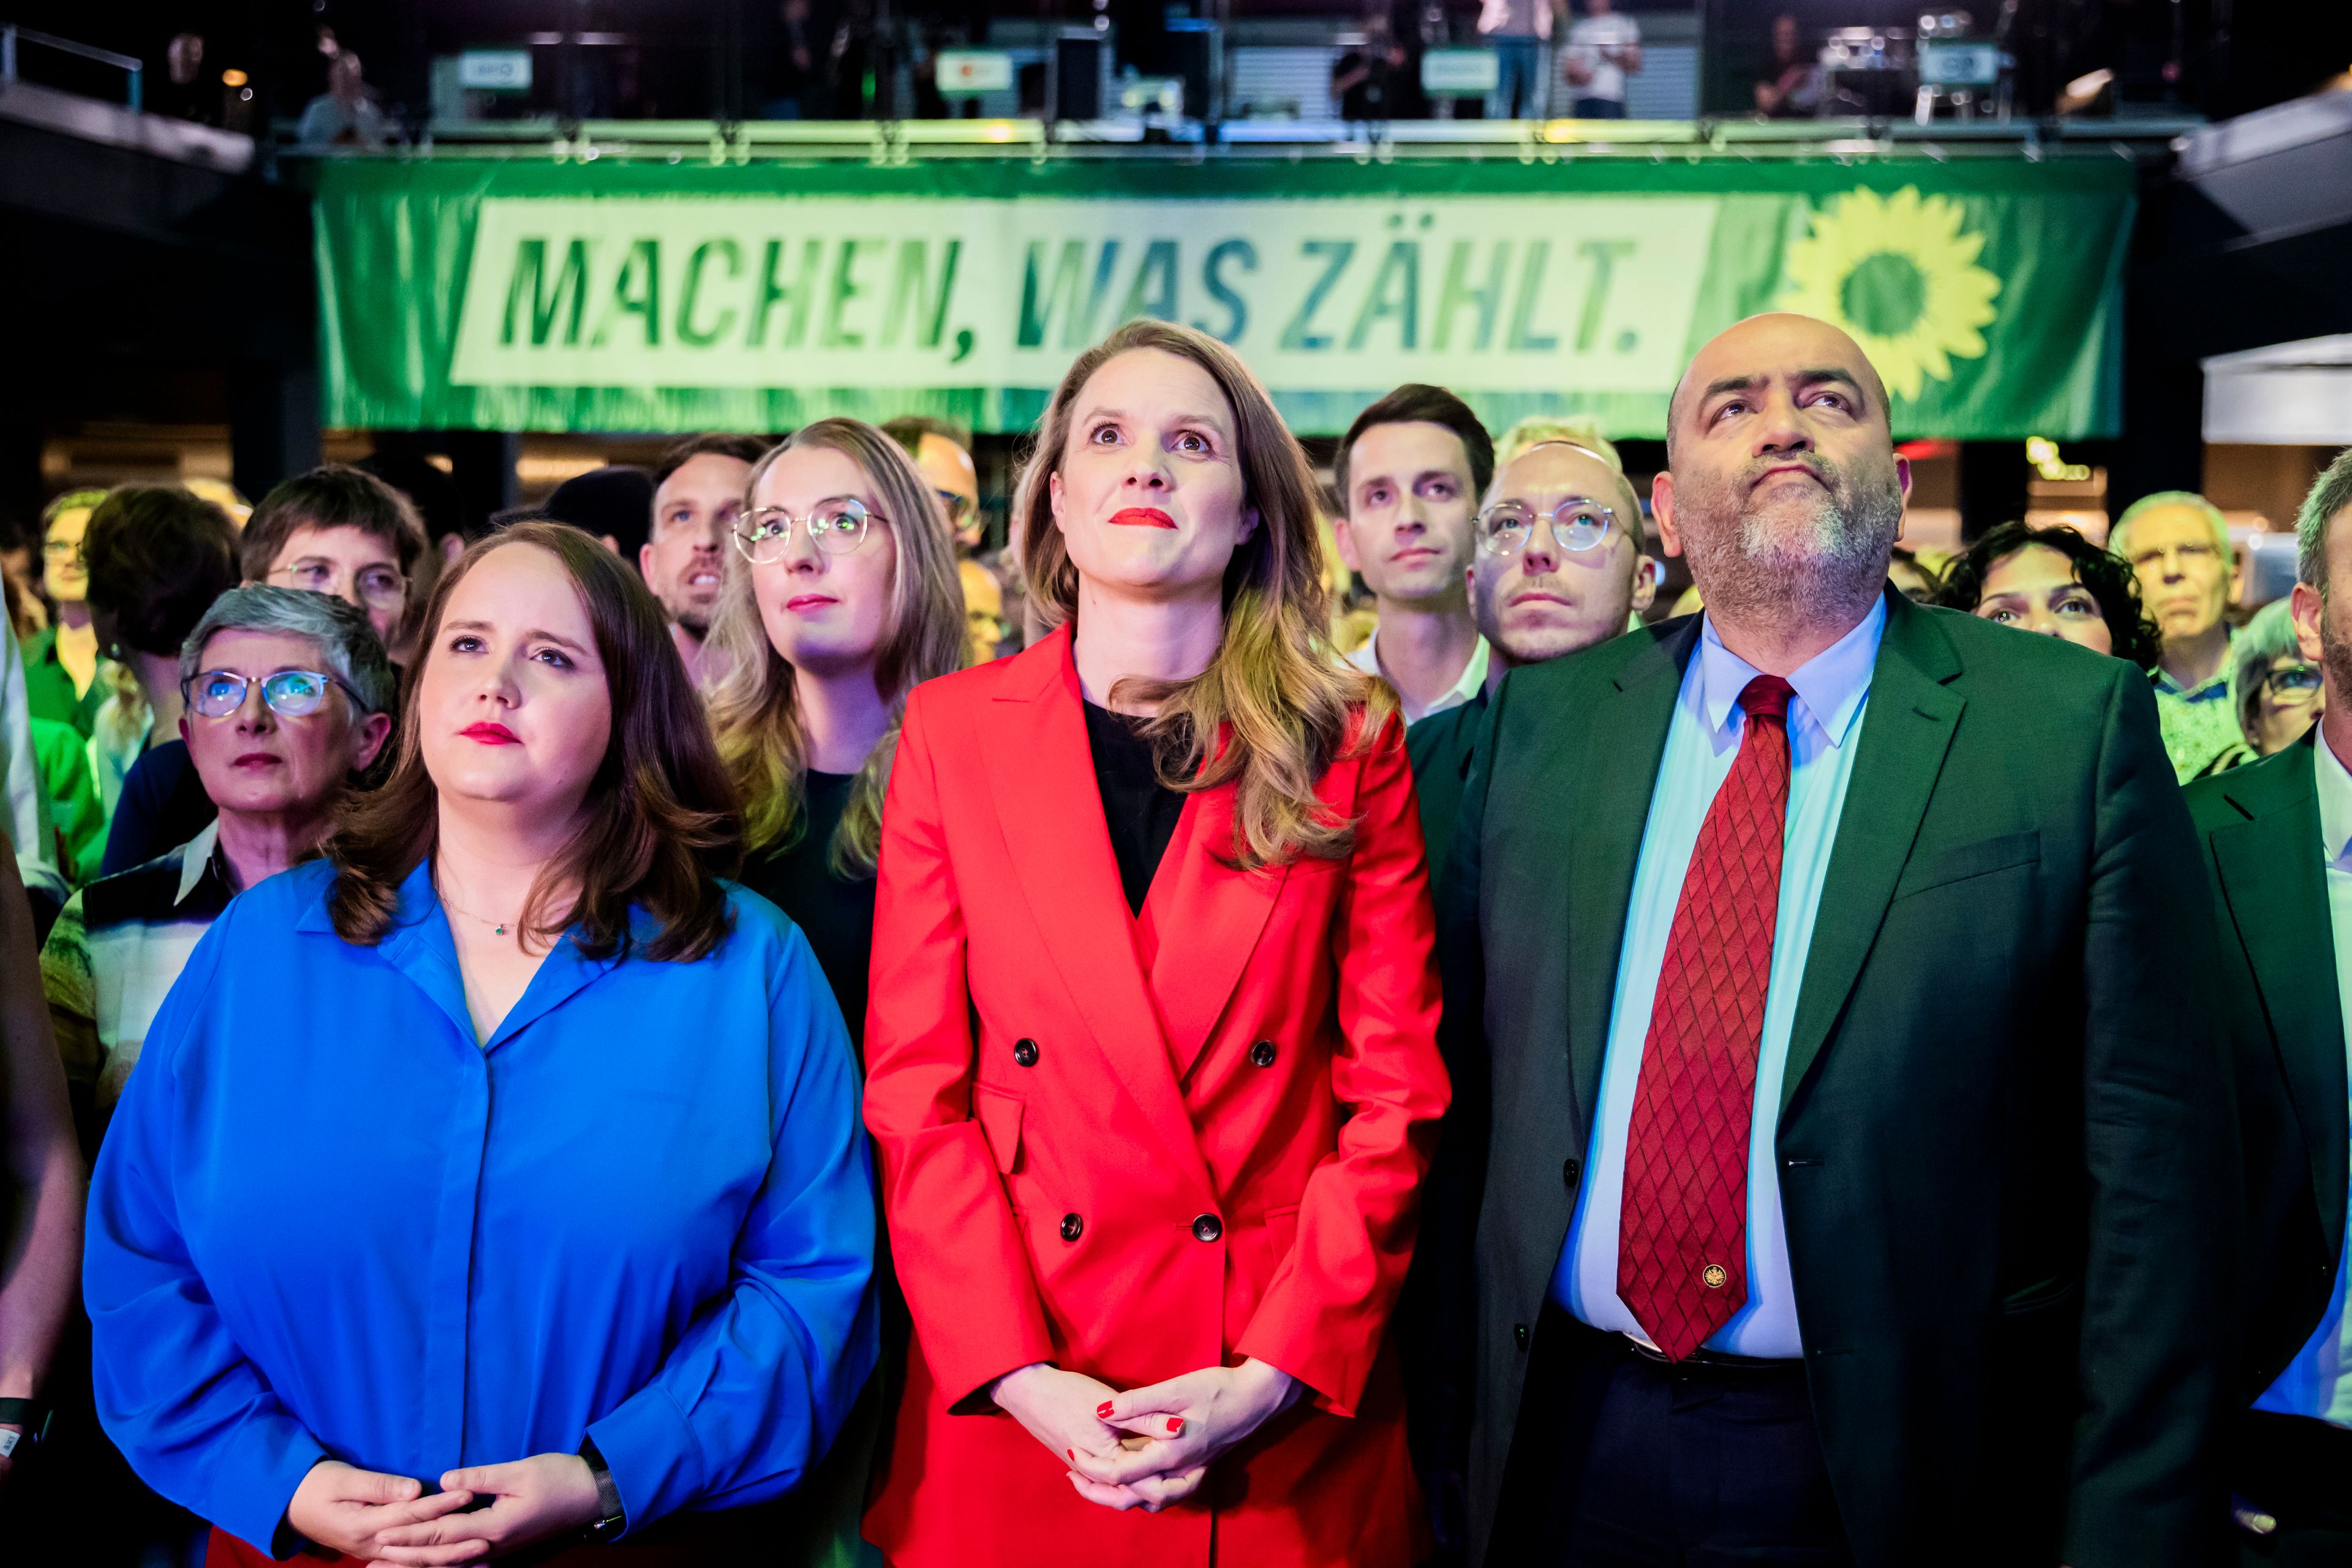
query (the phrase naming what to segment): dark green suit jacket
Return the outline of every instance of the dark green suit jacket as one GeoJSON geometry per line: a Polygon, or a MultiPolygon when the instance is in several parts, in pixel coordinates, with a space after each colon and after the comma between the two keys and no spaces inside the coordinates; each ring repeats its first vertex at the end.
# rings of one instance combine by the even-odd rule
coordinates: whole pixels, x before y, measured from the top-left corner
{"type": "Polygon", "coordinates": [[[1488,702],[1483,692],[1469,702],[1428,716],[1411,725],[1405,733],[1408,756],[1412,770],[1433,888],[1444,868],[1451,834],[1470,770],[1474,748],[1488,702]]]}
{"type": "MultiPolygon", "coordinates": [[[[2207,999],[2215,935],[2193,834],[2163,750],[2148,682],[2130,664],[1893,595],[1796,1010],[1777,1132],[1784,1218],[1811,1401],[1845,1532],[1862,1568],[2165,1567],[2205,1561],[2219,1507],[2207,1449],[2228,1403],[2239,1171],[2226,1058],[2207,999]]],[[[1474,1550],[1496,1568],[1536,1559],[1517,1510],[1559,1473],[1530,1459],[1560,1422],[1556,1405],[1517,1430],[1529,1360],[1571,1369],[1605,1342],[1579,1323],[1530,1345],[1578,1194],[1599,1090],[1619,952],[1656,768],[1699,625],[1693,616],[1509,675],[1491,706],[1456,828],[1441,929],[1459,1147],[1484,1145],[1469,1493],[1474,1550]]]]}
{"type": "Polygon", "coordinates": [[[2245,1337],[2238,1394],[2247,1403],[2268,1388],[2316,1328],[2332,1294],[2347,1218],[2347,1070],[2315,773],[2313,734],[2269,758],[2189,785],[2184,794],[2200,837],[2220,916],[2219,977],[2235,1063],[2244,1164],[2247,1228],[2242,1270],[2245,1337]]]}

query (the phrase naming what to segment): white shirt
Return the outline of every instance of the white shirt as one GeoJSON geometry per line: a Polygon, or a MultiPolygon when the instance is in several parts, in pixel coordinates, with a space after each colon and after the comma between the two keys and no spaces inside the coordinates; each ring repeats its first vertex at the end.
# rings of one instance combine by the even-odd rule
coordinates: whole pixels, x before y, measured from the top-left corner
{"type": "Polygon", "coordinates": [[[1573,23],[1568,32],[1568,53],[1570,59],[1591,71],[1591,79],[1583,84],[1570,83],[1573,97],[1608,100],[1622,103],[1626,97],[1626,76],[1621,65],[1602,54],[1604,48],[1621,50],[1640,45],[1640,28],[1634,18],[1613,11],[1605,16],[1581,17],[1573,23]]]}
{"type": "Polygon", "coordinates": [[[1549,39],[1553,21],[1549,0],[1483,0],[1475,30],[1481,37],[1549,39]]]}
{"type": "MultiPolygon", "coordinates": [[[[1550,1287],[1550,1297],[1583,1322],[1652,1342],[1617,1293],[1624,1162],[1641,1064],[1661,972],[1685,874],[1704,820],[1739,750],[1747,719],[1737,700],[1759,671],[1723,646],[1709,617],[1685,676],[1658,769],[1627,913],[1602,1069],[1600,1110],[1592,1128],[1580,1203],[1550,1287]]],[[[1704,1345],[1723,1352],[1766,1358],[1799,1358],[1802,1344],[1789,1265],[1775,1149],[1784,1069],[1807,955],[1859,738],[1885,616],[1883,599],[1859,625],[1788,677],[1795,694],[1788,711],[1791,770],[1775,932],[1754,1089],[1747,1190],[1747,1301],[1704,1345]]]]}
{"type": "MultiPolygon", "coordinates": [[[[1490,644],[1480,635],[1458,680],[1425,708],[1417,710],[1399,688],[1399,703],[1408,725],[1430,715],[1464,705],[1476,697],[1484,688],[1489,668],[1490,644]]],[[[1345,658],[1345,662],[1360,672],[1389,680],[1393,688],[1396,684],[1381,665],[1378,656],[1379,631],[1376,627],[1373,635],[1345,658]]]]}
{"type": "MultiPolygon", "coordinates": [[[[2329,1304],[2310,1340],[2279,1377],[2254,1403],[2255,1409],[2321,1419],[2352,1428],[2352,1313],[2347,1313],[2346,1262],[2340,1259],[2329,1304]]],[[[2352,778],[2321,731],[2313,746],[2329,912],[2347,1068],[2352,1070],[2352,778]]],[[[2352,1227],[2347,1227],[2347,1254],[2352,1254],[2352,1227]]],[[[2347,1164],[2352,1164],[2352,1148],[2347,1148],[2347,1164]]]]}

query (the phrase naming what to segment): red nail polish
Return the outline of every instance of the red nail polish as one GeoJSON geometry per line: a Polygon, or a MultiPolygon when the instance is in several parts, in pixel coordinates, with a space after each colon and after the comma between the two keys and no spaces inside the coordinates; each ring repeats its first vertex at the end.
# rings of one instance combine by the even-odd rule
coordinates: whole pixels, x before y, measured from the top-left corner
{"type": "Polygon", "coordinates": [[[1066,1449],[1066,1453],[1070,1460],[1075,1463],[1075,1452],[1074,1448],[1066,1449]]]}
{"type": "Polygon", "coordinates": [[[1168,1419],[1169,1431],[1171,1437],[1181,1434],[1185,1424],[1182,1418],[1171,1416],[1168,1419]]]}
{"type": "Polygon", "coordinates": [[[1105,1401],[1097,1406],[1097,1414],[1098,1418],[1108,1419],[1111,1414],[1113,1406],[1112,1402],[1105,1401]]]}

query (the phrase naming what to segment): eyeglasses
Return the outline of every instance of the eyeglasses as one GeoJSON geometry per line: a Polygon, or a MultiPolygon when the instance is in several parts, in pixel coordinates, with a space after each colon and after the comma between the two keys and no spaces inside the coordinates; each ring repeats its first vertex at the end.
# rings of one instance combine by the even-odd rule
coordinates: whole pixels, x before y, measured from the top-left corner
{"type": "Polygon", "coordinates": [[[299,589],[341,596],[344,582],[350,582],[360,601],[371,609],[388,610],[400,608],[405,603],[406,579],[394,568],[379,565],[363,567],[347,578],[342,569],[333,562],[307,558],[270,571],[268,578],[299,589]]]}
{"type": "Polygon", "coordinates": [[[782,508],[762,508],[745,512],[737,521],[733,536],[738,550],[753,564],[769,564],[782,560],[789,550],[791,536],[796,523],[804,528],[814,546],[824,554],[840,555],[855,552],[863,542],[874,515],[855,497],[839,497],[819,501],[804,518],[797,518],[782,508]]]}
{"type": "Polygon", "coordinates": [[[961,493],[937,488],[934,492],[944,509],[951,528],[961,528],[977,509],[973,498],[961,493]]]}
{"type": "MultiPolygon", "coordinates": [[[[327,672],[289,669],[276,672],[258,680],[265,704],[276,715],[290,718],[308,716],[318,710],[331,688],[340,687],[350,695],[356,710],[367,711],[355,690],[327,672]]],[[[228,669],[205,671],[183,685],[183,698],[196,713],[208,719],[225,719],[242,710],[254,679],[228,669]]]]}
{"type": "Polygon", "coordinates": [[[2262,691],[2273,702],[2284,705],[2306,703],[2317,699],[2323,690],[2322,672],[2318,667],[2305,662],[2276,667],[2265,672],[2256,682],[2257,690],[2262,691]]]}
{"type": "Polygon", "coordinates": [[[1601,546],[1617,521],[1612,508],[1587,498],[1572,497],[1563,500],[1548,514],[1540,514],[1525,503],[1513,500],[1498,501],[1480,512],[1475,522],[1479,547],[1495,555],[1507,556],[1521,551],[1534,536],[1538,517],[1548,517],[1551,536],[1561,551],[1580,553],[1601,546]]]}

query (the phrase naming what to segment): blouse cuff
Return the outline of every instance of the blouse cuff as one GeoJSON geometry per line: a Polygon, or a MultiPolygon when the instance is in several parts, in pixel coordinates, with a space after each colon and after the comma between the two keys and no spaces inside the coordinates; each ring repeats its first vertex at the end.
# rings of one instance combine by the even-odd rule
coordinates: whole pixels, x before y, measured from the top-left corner
{"type": "Polygon", "coordinates": [[[226,1531],[278,1560],[291,1558],[305,1542],[287,1520],[293,1497],[311,1469],[331,1458],[298,1423],[289,1418],[262,1431],[247,1430],[238,1436],[232,1447],[245,1451],[226,1459],[218,1468],[225,1489],[216,1522],[226,1531]]]}
{"type": "Polygon", "coordinates": [[[625,1539],[700,1495],[705,1488],[695,1434],[667,1392],[657,1383],[640,1391],[588,1429],[587,1436],[604,1458],[619,1496],[625,1519],[625,1530],[612,1539],[625,1539]]]}

